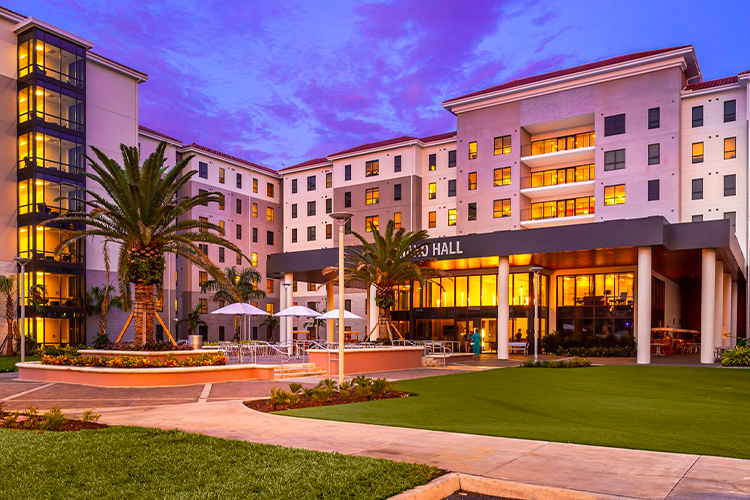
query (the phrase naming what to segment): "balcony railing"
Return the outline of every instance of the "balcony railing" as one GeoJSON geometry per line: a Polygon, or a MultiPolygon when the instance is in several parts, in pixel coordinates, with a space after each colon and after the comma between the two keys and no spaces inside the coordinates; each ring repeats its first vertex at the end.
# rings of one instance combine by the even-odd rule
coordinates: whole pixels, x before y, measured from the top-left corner
{"type": "Polygon", "coordinates": [[[532,141],[531,144],[523,145],[521,149],[521,156],[524,157],[552,153],[569,150],[595,146],[595,133],[592,131],[583,133],[541,140],[532,141]]]}
{"type": "Polygon", "coordinates": [[[543,187],[574,183],[594,180],[595,171],[594,164],[535,172],[530,176],[521,177],[521,189],[543,187]]]}
{"type": "Polygon", "coordinates": [[[560,218],[594,214],[594,196],[588,196],[571,199],[533,203],[530,208],[521,210],[521,220],[525,221],[530,220],[538,220],[560,218]]]}
{"type": "Polygon", "coordinates": [[[42,158],[33,159],[27,157],[19,161],[19,170],[25,168],[34,166],[52,169],[62,172],[73,174],[81,174],[84,169],[82,166],[76,165],[70,165],[70,164],[42,158]]]}

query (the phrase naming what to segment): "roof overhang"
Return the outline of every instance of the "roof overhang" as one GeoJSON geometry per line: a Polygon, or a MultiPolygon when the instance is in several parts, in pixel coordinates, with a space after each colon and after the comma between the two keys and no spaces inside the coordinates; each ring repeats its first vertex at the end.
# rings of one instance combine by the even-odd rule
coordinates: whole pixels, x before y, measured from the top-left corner
{"type": "Polygon", "coordinates": [[[94,44],[89,41],[45,22],[29,16],[15,26],[14,25],[13,32],[17,34],[30,28],[36,27],[60,37],[75,44],[83,47],[87,50],[93,48],[94,44]]]}

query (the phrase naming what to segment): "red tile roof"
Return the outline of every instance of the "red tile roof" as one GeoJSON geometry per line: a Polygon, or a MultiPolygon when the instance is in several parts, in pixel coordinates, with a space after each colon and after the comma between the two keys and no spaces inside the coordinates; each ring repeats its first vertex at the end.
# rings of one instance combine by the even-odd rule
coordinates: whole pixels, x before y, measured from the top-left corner
{"type": "Polygon", "coordinates": [[[278,174],[278,171],[268,167],[225,153],[194,143],[185,146],[181,149],[195,149],[209,153],[223,158],[255,168],[266,171],[273,174],[278,174]]]}
{"type": "Polygon", "coordinates": [[[140,130],[163,138],[169,140],[182,144],[182,141],[173,137],[167,135],[150,128],[141,125],[138,126],[139,130],[140,130]]]}
{"type": "Polygon", "coordinates": [[[282,172],[298,168],[315,165],[321,164],[330,163],[327,158],[323,157],[324,158],[317,158],[309,160],[287,167],[280,169],[279,172],[282,172]]]}
{"type": "Polygon", "coordinates": [[[329,157],[344,154],[365,150],[396,144],[403,142],[407,142],[417,140],[417,138],[412,136],[408,136],[404,135],[399,137],[387,140],[363,144],[352,148],[348,149],[329,155],[329,157]]]}
{"type": "Polygon", "coordinates": [[[682,46],[646,51],[638,52],[611,58],[582,65],[515,80],[482,90],[477,91],[447,100],[443,102],[444,105],[465,98],[472,97],[529,84],[599,68],[639,59],[690,47],[691,45],[682,46]]]}
{"type": "Polygon", "coordinates": [[[419,139],[421,142],[426,143],[438,141],[455,137],[457,136],[457,131],[450,132],[439,134],[424,137],[419,139]]]}
{"type": "Polygon", "coordinates": [[[685,89],[690,91],[699,90],[721,86],[737,83],[739,80],[738,76],[732,76],[728,77],[712,80],[700,82],[692,84],[688,84],[685,89]]]}

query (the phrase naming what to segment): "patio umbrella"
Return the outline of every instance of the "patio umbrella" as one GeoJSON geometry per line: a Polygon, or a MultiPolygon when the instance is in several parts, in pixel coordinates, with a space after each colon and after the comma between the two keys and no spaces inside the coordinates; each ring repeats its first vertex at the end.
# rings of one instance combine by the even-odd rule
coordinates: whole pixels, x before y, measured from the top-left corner
{"type": "MultiPolygon", "coordinates": [[[[300,305],[296,305],[287,308],[278,312],[273,316],[284,318],[288,317],[297,318],[317,318],[320,313],[312,309],[300,305]]],[[[289,350],[291,354],[292,348],[290,344],[289,350]]],[[[289,334],[291,335],[291,331],[289,334]]]]}
{"type": "MultiPolygon", "coordinates": [[[[329,311],[324,313],[323,313],[316,317],[316,319],[330,319],[339,320],[339,309],[333,309],[329,311]]],[[[347,310],[344,310],[344,319],[362,319],[359,316],[347,310]]]]}
{"type": "MultiPolygon", "coordinates": [[[[251,316],[266,316],[270,314],[248,303],[233,303],[210,313],[213,314],[226,315],[251,316]]],[[[249,330],[249,325],[248,323],[246,330],[249,330]]]]}

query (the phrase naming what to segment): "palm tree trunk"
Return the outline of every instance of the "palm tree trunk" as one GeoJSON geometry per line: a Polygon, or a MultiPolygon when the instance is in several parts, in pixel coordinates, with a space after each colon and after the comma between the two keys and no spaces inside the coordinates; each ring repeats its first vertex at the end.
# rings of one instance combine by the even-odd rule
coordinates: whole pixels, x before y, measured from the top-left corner
{"type": "Polygon", "coordinates": [[[154,284],[135,283],[134,315],[136,336],[134,341],[143,344],[154,341],[155,304],[154,289],[154,284]]]}
{"type": "Polygon", "coordinates": [[[99,328],[100,335],[106,335],[106,328],[107,324],[106,320],[106,316],[108,312],[109,304],[110,269],[110,265],[108,249],[106,243],[103,245],[103,253],[105,268],[105,283],[104,296],[102,301],[99,328]]]}
{"type": "Polygon", "coordinates": [[[6,297],[6,311],[7,329],[8,327],[6,342],[6,355],[12,356],[14,348],[13,346],[14,342],[14,310],[15,308],[12,294],[8,294],[6,297]]]}

